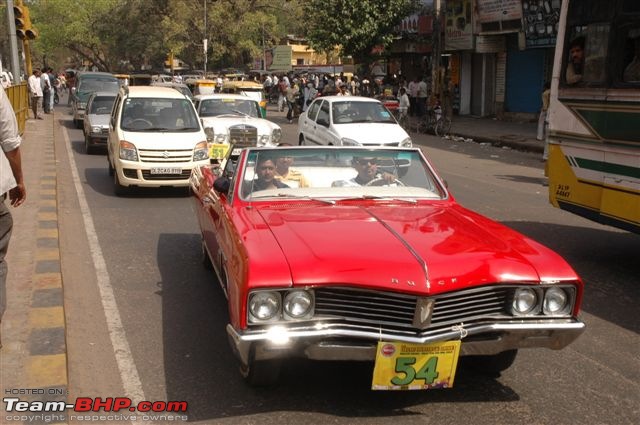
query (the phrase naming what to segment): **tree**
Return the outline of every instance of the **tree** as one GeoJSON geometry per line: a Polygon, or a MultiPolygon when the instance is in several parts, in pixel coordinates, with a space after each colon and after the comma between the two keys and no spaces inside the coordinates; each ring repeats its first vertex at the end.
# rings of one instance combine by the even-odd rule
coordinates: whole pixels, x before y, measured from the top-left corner
{"type": "Polygon", "coordinates": [[[307,38],[314,49],[323,52],[329,52],[336,48],[340,49],[342,55],[350,55],[357,59],[362,59],[369,55],[373,47],[379,45],[388,46],[393,38],[393,28],[399,24],[401,20],[420,9],[422,2],[418,0],[388,0],[384,1],[374,0],[307,0],[304,4],[305,18],[307,25],[307,38]]]}

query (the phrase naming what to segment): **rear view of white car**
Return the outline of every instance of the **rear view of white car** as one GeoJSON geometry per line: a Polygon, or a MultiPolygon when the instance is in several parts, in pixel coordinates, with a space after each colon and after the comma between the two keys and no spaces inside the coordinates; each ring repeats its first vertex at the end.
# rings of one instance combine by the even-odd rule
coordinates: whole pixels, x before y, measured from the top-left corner
{"type": "Polygon", "coordinates": [[[172,88],[148,86],[122,87],[117,96],[109,124],[108,157],[109,174],[114,177],[114,190],[117,195],[123,194],[130,187],[187,187],[191,170],[196,166],[210,163],[206,137],[192,102],[185,96],[172,88]]]}
{"type": "Polygon", "coordinates": [[[306,111],[300,115],[298,123],[298,140],[300,145],[369,146],[381,146],[412,147],[412,142],[410,136],[397,122],[393,115],[380,101],[371,98],[356,96],[328,96],[316,98],[306,111]]]}

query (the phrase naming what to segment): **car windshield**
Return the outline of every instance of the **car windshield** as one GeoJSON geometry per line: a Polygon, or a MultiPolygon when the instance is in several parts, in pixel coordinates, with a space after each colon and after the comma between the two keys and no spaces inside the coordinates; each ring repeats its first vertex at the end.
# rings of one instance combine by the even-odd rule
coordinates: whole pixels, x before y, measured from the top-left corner
{"type": "Polygon", "coordinates": [[[115,101],[115,96],[106,97],[100,96],[94,98],[91,104],[90,114],[104,115],[108,115],[111,113],[114,101],[115,101]]]}
{"type": "Polygon", "coordinates": [[[119,87],[117,80],[105,79],[96,79],[92,78],[92,79],[81,80],[78,87],[78,91],[83,93],[101,91],[114,92],[114,93],[118,91],[119,87]]]}
{"type": "Polygon", "coordinates": [[[439,200],[447,196],[446,191],[439,182],[418,150],[384,149],[306,148],[282,148],[251,150],[247,154],[246,166],[241,170],[240,197],[246,200],[259,201],[306,198],[332,203],[347,199],[389,199],[415,202],[419,199],[439,200]]]}
{"type": "Polygon", "coordinates": [[[386,123],[395,124],[396,122],[392,115],[381,103],[377,102],[349,101],[336,101],[332,103],[332,108],[333,124],[339,124],[362,123],[386,123]]]}
{"type": "Polygon", "coordinates": [[[200,125],[192,104],[188,99],[156,98],[126,98],[122,109],[121,128],[126,131],[149,132],[159,131],[164,132],[196,132],[200,130],[200,125]]]}
{"type": "Polygon", "coordinates": [[[259,112],[259,105],[255,100],[248,99],[223,98],[225,99],[207,99],[200,101],[199,114],[202,117],[211,117],[223,115],[246,115],[252,117],[260,117],[259,112]]]}

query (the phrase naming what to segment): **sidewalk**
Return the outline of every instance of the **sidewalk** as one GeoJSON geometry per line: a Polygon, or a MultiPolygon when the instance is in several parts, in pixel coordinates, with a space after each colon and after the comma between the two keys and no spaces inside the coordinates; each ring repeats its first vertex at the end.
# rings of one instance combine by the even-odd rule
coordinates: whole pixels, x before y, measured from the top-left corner
{"type": "Polygon", "coordinates": [[[507,146],[513,149],[543,154],[544,142],[536,140],[537,130],[537,122],[516,122],[504,121],[491,118],[477,118],[469,116],[454,116],[452,120],[451,135],[468,139],[481,143],[489,143],[496,146],[507,146]]]}
{"type": "MultiPolygon", "coordinates": [[[[17,397],[21,400],[56,401],[66,400],[67,388],[67,367],[62,279],[58,235],[57,166],[54,138],[57,118],[66,109],[59,105],[53,114],[43,114],[44,120],[28,119],[22,136],[21,155],[27,195],[25,203],[16,209],[10,207],[14,223],[7,259],[9,271],[7,282],[7,308],[2,321],[2,347],[0,351],[1,389],[3,396],[17,397]]],[[[43,421],[35,419],[28,423],[39,423],[43,421]]],[[[4,415],[0,420],[4,424],[4,415]]]]}

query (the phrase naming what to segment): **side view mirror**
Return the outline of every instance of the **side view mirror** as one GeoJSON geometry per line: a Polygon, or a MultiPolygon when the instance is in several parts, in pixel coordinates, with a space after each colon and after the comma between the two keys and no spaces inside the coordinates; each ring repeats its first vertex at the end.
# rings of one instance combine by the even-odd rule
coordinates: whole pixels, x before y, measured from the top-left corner
{"type": "Polygon", "coordinates": [[[213,184],[213,187],[215,191],[221,194],[228,195],[229,190],[230,186],[230,181],[227,177],[221,176],[217,178],[216,179],[213,184]]]}

